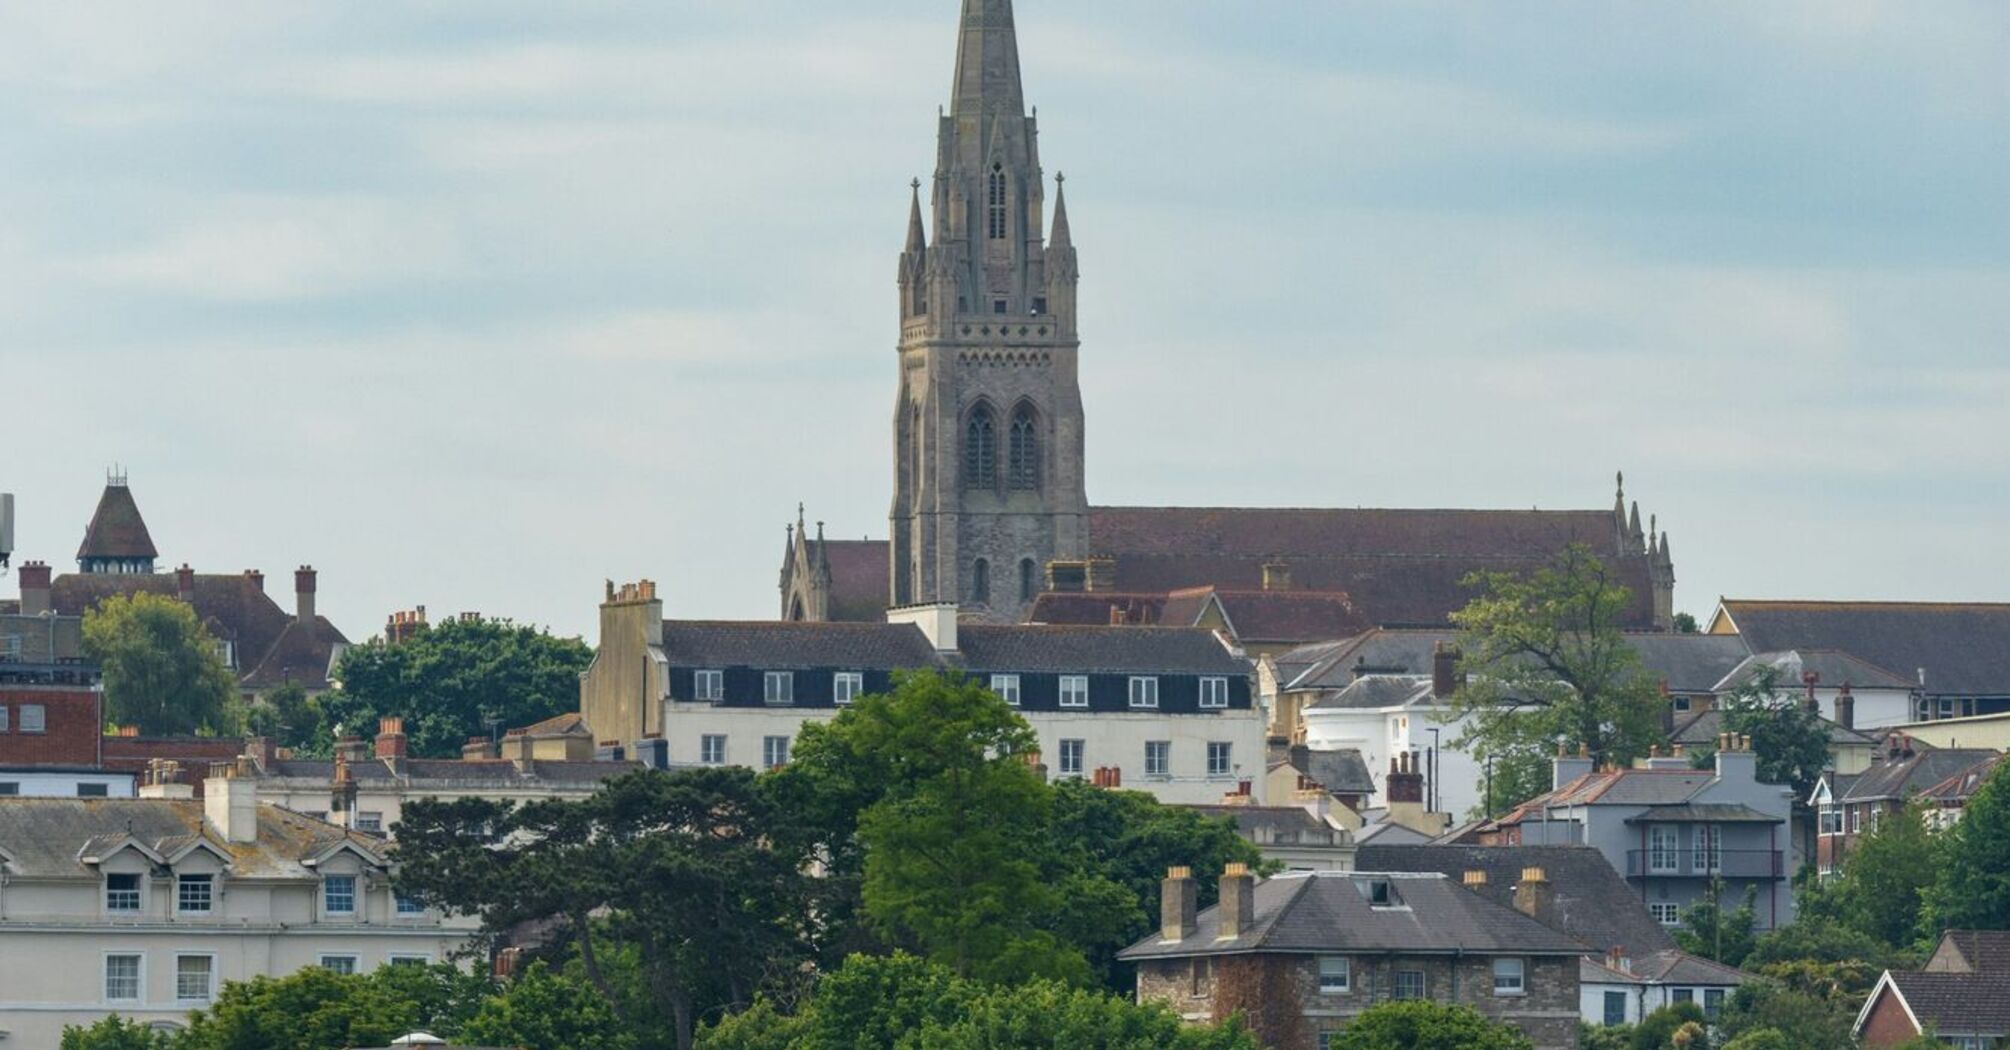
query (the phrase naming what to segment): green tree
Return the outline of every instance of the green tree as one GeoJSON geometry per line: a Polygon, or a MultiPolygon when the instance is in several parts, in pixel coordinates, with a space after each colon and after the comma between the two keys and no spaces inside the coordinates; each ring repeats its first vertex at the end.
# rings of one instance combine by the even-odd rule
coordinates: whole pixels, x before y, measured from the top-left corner
{"type": "Polygon", "coordinates": [[[65,1026],[61,1038],[59,1050],[168,1050],[172,1044],[168,1033],[154,1030],[148,1025],[113,1014],[90,1026],[65,1026]]]}
{"type": "MultiPolygon", "coordinates": [[[[1830,725],[1800,697],[1778,691],[1779,679],[1776,669],[1768,668],[1723,699],[1720,706],[1723,729],[1749,737],[1757,760],[1757,770],[1760,781],[1791,786],[1796,806],[1803,806],[1830,763],[1830,725]]],[[[1712,752],[1706,748],[1697,755],[1698,763],[1708,763],[1712,752]]]]}
{"type": "Polygon", "coordinates": [[[1824,997],[1789,988],[1773,980],[1754,980],[1737,989],[1726,1002],[1719,1025],[1720,1032],[1731,1040],[1761,1031],[1773,1031],[1786,1039],[1788,1050],[1831,1050],[1854,1045],[1853,1026],[1857,1010],[1862,1004],[1861,996],[1824,997]]]}
{"type": "Polygon", "coordinates": [[[468,618],[425,627],[412,637],[394,644],[378,638],[346,649],[334,674],[341,688],[319,699],[323,720],[351,732],[370,732],[384,716],[402,716],[413,755],[457,758],[466,738],[532,724],[578,708],[579,676],[591,662],[592,650],[577,638],[563,638],[504,619],[468,618]]]}
{"type": "Polygon", "coordinates": [[[236,682],[223,662],[215,642],[188,604],[166,596],[142,592],[109,597],[86,612],[83,628],[85,654],[102,668],[107,718],[115,723],[138,726],[143,733],[157,735],[204,733],[227,735],[237,731],[236,682]]]}
{"type": "Polygon", "coordinates": [[[1708,895],[1682,911],[1682,925],[1674,931],[1675,940],[1684,951],[1735,967],[1741,964],[1754,947],[1756,922],[1755,906],[1756,888],[1749,889],[1739,907],[1726,913],[1718,895],[1719,885],[1713,884],[1708,895]]]}
{"type": "Polygon", "coordinates": [[[456,992],[477,996],[483,986],[472,978],[427,972],[432,968],[385,967],[369,974],[339,974],[312,966],[281,978],[258,976],[249,981],[226,983],[212,1007],[191,1013],[188,1028],[173,1042],[174,1050],[267,1050],[276,1046],[296,1050],[339,1050],[359,1046],[380,1046],[415,1029],[437,1025],[448,1030],[465,1005],[453,1001],[456,992]]]}
{"type": "Polygon", "coordinates": [[[1758,1028],[1747,1032],[1725,1043],[1722,1050],[1798,1050],[1800,1044],[1796,1043],[1778,1029],[1770,1028],[1758,1028]]]}
{"type": "Polygon", "coordinates": [[[1910,962],[1884,941],[1833,918],[1809,917],[1804,910],[1794,924],[1766,932],[1759,937],[1744,964],[1751,969],[1773,964],[1800,962],[1827,964],[1861,964],[1875,972],[1890,968],[1903,968],[1910,962]]]}
{"type": "Polygon", "coordinates": [[[1697,620],[1692,614],[1685,612],[1679,612],[1674,615],[1673,625],[1677,634],[1699,634],[1699,626],[1697,620]]]}
{"type": "Polygon", "coordinates": [[[517,807],[480,799],[410,802],[399,825],[399,890],[455,912],[481,916],[486,930],[496,933],[527,921],[557,920],[580,958],[582,973],[624,1022],[640,1030],[658,1016],[680,1050],[688,1050],[698,1016],[750,1004],[762,984],[792,970],[802,951],[807,855],[790,845],[803,839],[789,828],[795,814],[775,801],[751,771],[738,768],[701,768],[668,772],[640,771],[616,778],[585,800],[540,800],[517,807]],[[602,945],[632,951],[633,981],[619,981],[606,964],[620,959],[602,945]]]}
{"type": "Polygon", "coordinates": [[[1911,943],[1919,932],[1929,893],[1948,868],[1942,841],[1927,825],[1925,804],[1920,801],[1897,813],[1885,813],[1874,819],[1870,830],[1858,839],[1854,850],[1845,857],[1841,877],[1830,887],[1834,908],[1844,924],[1896,949],[1911,943]]]}
{"type": "Polygon", "coordinates": [[[1333,1050],[1533,1050],[1535,1044],[1512,1025],[1491,1020],[1468,1007],[1425,1001],[1388,1002],[1365,1010],[1330,1042],[1333,1050]]]}
{"type": "Polygon", "coordinates": [[[323,723],[319,704],[300,683],[289,681],[265,692],[248,711],[249,730],[255,735],[271,738],[277,746],[298,749],[312,748],[323,723]]]}
{"type": "Polygon", "coordinates": [[[1468,678],[1451,699],[1451,720],[1466,719],[1455,745],[1492,762],[1498,768],[1490,794],[1497,809],[1523,801],[1526,782],[1509,787],[1500,773],[1529,767],[1549,757],[1558,746],[1586,748],[1596,760],[1624,765],[1662,739],[1659,694],[1621,630],[1632,602],[1630,592],[1584,544],[1572,544],[1549,563],[1529,574],[1481,570],[1463,581],[1482,593],[1451,617],[1461,630],[1461,666],[1468,678]]]}
{"type": "Polygon", "coordinates": [[[1632,1030],[1632,1050],[1673,1050],[1677,1045],[1675,1037],[1689,1025],[1704,1025],[1706,1020],[1703,1010],[1693,1002],[1680,1002],[1651,1011],[1632,1030]]]}
{"type": "Polygon", "coordinates": [[[458,1040],[474,1045],[515,1047],[524,1050],[632,1050],[636,1045],[635,1036],[617,1019],[607,1000],[589,985],[552,972],[543,962],[536,962],[504,987],[502,994],[486,999],[465,1025],[458,1027],[458,1040]]]}
{"type": "Polygon", "coordinates": [[[1940,868],[1929,890],[1921,930],[1922,942],[1934,940],[1947,929],[2010,930],[2010,773],[2010,763],[1999,762],[1963,808],[1961,818],[1943,835],[1944,847],[1935,857],[1940,868]]]}

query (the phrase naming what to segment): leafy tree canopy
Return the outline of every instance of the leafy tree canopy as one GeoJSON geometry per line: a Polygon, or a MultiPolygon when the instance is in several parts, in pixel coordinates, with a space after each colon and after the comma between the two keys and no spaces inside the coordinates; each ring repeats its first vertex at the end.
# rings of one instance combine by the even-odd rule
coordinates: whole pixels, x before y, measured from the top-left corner
{"type": "Polygon", "coordinates": [[[452,966],[424,967],[387,966],[368,974],[344,975],[313,966],[282,978],[260,976],[245,982],[227,982],[212,1007],[191,1013],[188,1027],[172,1041],[173,1050],[265,1050],[274,1046],[294,1050],[344,1050],[349,1047],[382,1045],[419,1027],[451,1031],[467,1004],[489,990],[485,980],[456,971],[452,966]]]}
{"type": "MultiPolygon", "coordinates": [[[[1724,730],[1750,737],[1761,782],[1791,785],[1797,805],[1803,804],[1830,763],[1830,725],[1803,698],[1780,690],[1778,672],[1769,668],[1720,702],[1724,730]]],[[[1696,757],[1699,763],[1709,762],[1712,751],[1702,748],[1696,757]]]]}
{"type": "Polygon", "coordinates": [[[1831,1050],[1854,1045],[1853,1026],[1856,1013],[1862,1002],[1860,996],[1844,995],[1825,997],[1809,994],[1770,980],[1749,982],[1730,995],[1718,1025],[1724,1038],[1735,1039],[1761,1032],[1771,1032],[1785,1040],[1785,1050],[1831,1050]]]}
{"type": "Polygon", "coordinates": [[[506,986],[506,994],[487,998],[459,1030],[459,1040],[472,1045],[520,1047],[524,1050],[635,1050],[638,1044],[635,1034],[622,1024],[607,1002],[591,985],[551,971],[543,962],[534,963],[506,986]]]}
{"type": "Polygon", "coordinates": [[[580,675],[592,661],[592,650],[578,639],[558,637],[505,619],[474,618],[452,620],[422,628],[415,636],[393,644],[381,638],[345,649],[335,676],[341,688],[318,699],[324,726],[367,735],[383,716],[402,716],[413,755],[429,757],[458,757],[466,738],[529,725],[578,708],[580,675]]]}
{"type": "Polygon", "coordinates": [[[1533,1050],[1535,1044],[1512,1025],[1488,1019],[1469,1007],[1417,1000],[1384,1003],[1364,1011],[1331,1041],[1332,1050],[1533,1050]]]}
{"type": "Polygon", "coordinates": [[[1677,1050],[1677,1036],[1690,1026],[1702,1026],[1707,1022],[1703,1010],[1693,1002],[1681,1002],[1651,1011],[1632,1031],[1632,1050],[1677,1050]]]}
{"type": "Polygon", "coordinates": [[[1682,911],[1682,924],[1674,932],[1676,941],[1683,951],[1735,967],[1741,965],[1754,946],[1756,921],[1755,906],[1756,888],[1749,889],[1739,907],[1726,913],[1713,887],[1710,894],[1682,911]]]}
{"type": "Polygon", "coordinates": [[[803,956],[807,854],[789,845],[804,839],[789,829],[795,815],[775,802],[751,770],[708,767],[667,772],[643,770],[616,778],[587,800],[539,800],[519,807],[478,799],[410,802],[397,829],[402,863],[397,879],[400,891],[460,913],[479,915],[492,933],[531,920],[558,920],[580,957],[582,973],[623,1022],[637,1024],[660,1014],[680,1050],[688,1050],[695,1020],[701,1013],[750,1004],[758,987],[803,956]],[[601,939],[633,952],[635,981],[618,983],[602,965],[601,939]]]}
{"type": "Polygon", "coordinates": [[[1453,718],[1464,717],[1465,727],[1454,744],[1494,763],[1496,784],[1489,793],[1497,809],[1524,800],[1535,778],[1526,774],[1561,747],[1585,747],[1596,760],[1624,765],[1662,739],[1659,693],[1621,632],[1632,594],[1584,544],[1573,544],[1532,574],[1481,571],[1464,580],[1482,593],[1451,617],[1461,630],[1461,666],[1468,678],[1451,699],[1453,718]],[[1502,773],[1523,772],[1513,785],[1501,781],[1502,773]]]}
{"type": "Polygon", "coordinates": [[[148,1025],[112,1014],[89,1027],[66,1026],[61,1038],[59,1050],[171,1050],[171,1034],[155,1030],[148,1025]]]}
{"type": "Polygon", "coordinates": [[[1922,942],[1936,940],[1940,931],[1951,929],[2010,930],[2010,773],[2010,763],[2000,762],[1964,807],[1960,818],[1943,836],[1943,849],[1935,855],[1939,870],[1929,889],[1923,915],[1922,942]]]}
{"type": "Polygon", "coordinates": [[[1831,905],[1843,925],[1867,935],[1896,951],[1912,943],[1920,930],[1927,897],[1947,867],[1945,841],[1927,827],[1925,803],[1918,803],[1901,812],[1881,814],[1845,858],[1841,876],[1830,888],[1831,905]]]}
{"type": "Polygon", "coordinates": [[[140,592],[129,595],[112,595],[86,612],[83,627],[84,653],[102,668],[107,719],[119,724],[136,725],[147,735],[205,734],[230,735],[240,726],[235,679],[224,663],[216,643],[188,604],[167,596],[140,592]]]}

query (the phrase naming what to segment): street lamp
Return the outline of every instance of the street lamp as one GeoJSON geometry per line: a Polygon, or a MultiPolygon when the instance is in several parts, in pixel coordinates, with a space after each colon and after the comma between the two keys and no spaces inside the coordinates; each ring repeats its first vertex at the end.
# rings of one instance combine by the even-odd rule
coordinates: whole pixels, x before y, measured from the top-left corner
{"type": "Polygon", "coordinates": [[[1429,809],[1432,813],[1438,812],[1440,795],[1437,775],[1439,766],[1438,757],[1440,726],[1431,726],[1426,729],[1433,738],[1428,758],[1429,794],[1428,792],[1429,809]]]}

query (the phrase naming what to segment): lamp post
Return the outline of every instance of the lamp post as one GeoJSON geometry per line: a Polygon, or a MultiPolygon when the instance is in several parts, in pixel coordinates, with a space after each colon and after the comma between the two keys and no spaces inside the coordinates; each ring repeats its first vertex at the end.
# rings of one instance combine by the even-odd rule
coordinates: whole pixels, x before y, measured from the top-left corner
{"type": "Polygon", "coordinates": [[[1430,812],[1438,812],[1439,786],[1437,781],[1440,726],[1429,726],[1427,730],[1432,739],[1427,768],[1429,780],[1429,791],[1427,796],[1430,812]]]}

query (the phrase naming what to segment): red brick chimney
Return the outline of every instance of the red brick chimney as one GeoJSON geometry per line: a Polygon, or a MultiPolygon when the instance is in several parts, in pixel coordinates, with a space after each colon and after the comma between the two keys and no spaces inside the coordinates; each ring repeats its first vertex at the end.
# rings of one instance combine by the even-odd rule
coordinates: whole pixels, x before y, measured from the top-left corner
{"type": "Polygon", "coordinates": [[[261,569],[246,569],[243,576],[255,589],[262,593],[264,588],[265,577],[261,569]]]}
{"type": "Polygon", "coordinates": [[[187,563],[183,563],[176,571],[176,579],[177,595],[180,600],[186,603],[193,603],[195,592],[195,574],[193,570],[187,563]]]}
{"type": "Polygon", "coordinates": [[[1424,800],[1423,775],[1418,769],[1415,754],[1405,752],[1391,758],[1391,768],[1385,784],[1385,802],[1389,804],[1406,803],[1422,804],[1424,800]]]}
{"type": "Polygon", "coordinates": [[[1845,729],[1854,729],[1854,700],[1851,685],[1845,681],[1839,688],[1834,704],[1835,722],[1845,729]]]}
{"type": "Polygon", "coordinates": [[[396,716],[381,718],[374,749],[376,757],[380,759],[396,759],[401,760],[407,757],[407,738],[403,729],[403,718],[396,716]]]}
{"type": "Polygon", "coordinates": [[[39,561],[28,561],[19,567],[18,574],[20,593],[20,612],[24,615],[41,615],[51,611],[51,569],[46,563],[39,561]]]}
{"type": "Polygon", "coordinates": [[[311,626],[315,620],[315,596],[317,580],[317,574],[311,565],[302,565],[295,574],[297,617],[301,623],[311,626]]]}
{"type": "Polygon", "coordinates": [[[1452,696],[1463,683],[1457,672],[1459,653],[1456,647],[1441,641],[1433,643],[1432,660],[1432,693],[1434,698],[1442,699],[1452,696]]]}

